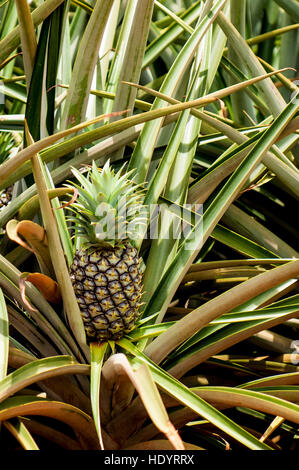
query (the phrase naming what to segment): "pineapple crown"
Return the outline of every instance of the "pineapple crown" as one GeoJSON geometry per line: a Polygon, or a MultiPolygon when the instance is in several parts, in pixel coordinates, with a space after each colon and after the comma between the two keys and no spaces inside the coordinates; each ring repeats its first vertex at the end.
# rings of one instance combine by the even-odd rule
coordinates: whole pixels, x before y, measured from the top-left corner
{"type": "Polygon", "coordinates": [[[78,235],[82,236],[86,240],[89,245],[111,246],[112,247],[117,244],[121,244],[126,240],[132,240],[138,232],[138,225],[144,224],[145,220],[145,208],[142,204],[144,193],[140,186],[129,179],[133,171],[123,173],[124,166],[117,172],[111,167],[108,159],[102,170],[99,170],[94,161],[86,177],[78,169],[72,168],[72,172],[81,185],[73,184],[68,186],[77,188],[78,196],[75,202],[71,204],[70,210],[76,215],[68,218],[76,223],[75,229],[78,235]]]}

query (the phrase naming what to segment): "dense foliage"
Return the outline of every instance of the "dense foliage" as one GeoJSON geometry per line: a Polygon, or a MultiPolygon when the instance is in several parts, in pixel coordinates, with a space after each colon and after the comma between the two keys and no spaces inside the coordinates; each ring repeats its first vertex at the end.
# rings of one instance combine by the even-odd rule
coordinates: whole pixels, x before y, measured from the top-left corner
{"type": "MultiPolygon", "coordinates": [[[[0,4],[0,321],[0,449],[209,449],[298,450],[299,398],[299,300],[298,285],[299,267],[297,219],[298,209],[298,129],[299,3],[295,0],[112,0],[2,0],[0,4]],[[109,249],[80,266],[82,236],[91,250],[98,242],[95,230],[97,204],[112,202],[113,209],[131,188],[138,187],[138,201],[150,216],[139,228],[129,246],[138,272],[130,281],[139,301],[132,304],[134,321],[123,335],[105,335],[106,327],[101,326],[101,342],[87,340],[81,311],[96,294],[82,294],[81,278],[88,284],[88,263],[122,263],[127,252],[116,258],[114,238],[108,237],[109,249]],[[71,271],[80,277],[74,292],[70,271],[75,255],[76,267],[71,271]],[[93,166],[95,186],[82,176],[93,166]],[[111,177],[125,174],[122,187],[111,177]],[[105,166],[109,181],[97,179],[105,166]],[[142,305],[139,300],[141,271],[143,288],[142,305]]],[[[130,271],[116,272],[117,282],[130,271]]],[[[121,228],[135,219],[131,212],[121,228]]],[[[101,289],[114,281],[113,272],[101,289]]],[[[126,293],[126,308],[132,300],[126,293]]]]}

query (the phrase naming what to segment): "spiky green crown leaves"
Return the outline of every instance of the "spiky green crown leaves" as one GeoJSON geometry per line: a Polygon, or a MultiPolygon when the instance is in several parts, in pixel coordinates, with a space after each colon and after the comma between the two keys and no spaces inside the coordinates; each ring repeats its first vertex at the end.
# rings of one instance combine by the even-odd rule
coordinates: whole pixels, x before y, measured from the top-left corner
{"type": "Polygon", "coordinates": [[[72,184],[78,191],[78,196],[75,202],[71,205],[71,209],[76,216],[68,218],[76,223],[75,229],[80,236],[85,238],[87,243],[91,245],[112,246],[123,243],[124,241],[133,239],[137,226],[145,222],[145,216],[144,207],[142,204],[144,193],[140,186],[136,184],[129,178],[133,171],[123,173],[124,166],[117,172],[111,167],[108,160],[102,170],[99,170],[94,161],[86,177],[78,169],[72,168],[72,172],[80,184],[72,184]]]}

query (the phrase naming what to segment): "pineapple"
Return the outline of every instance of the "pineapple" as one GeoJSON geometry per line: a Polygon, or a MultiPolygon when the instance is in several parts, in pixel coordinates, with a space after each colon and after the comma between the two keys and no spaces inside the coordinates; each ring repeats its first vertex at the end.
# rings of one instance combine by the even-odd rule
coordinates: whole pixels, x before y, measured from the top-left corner
{"type": "Polygon", "coordinates": [[[142,295],[141,259],[139,259],[137,250],[132,243],[133,230],[129,227],[135,221],[142,224],[142,217],[137,217],[136,210],[140,212],[141,207],[142,193],[141,188],[128,179],[131,173],[122,175],[122,169],[116,173],[107,162],[100,173],[94,162],[86,178],[77,170],[73,168],[73,173],[82,186],[74,185],[78,191],[78,197],[70,207],[76,217],[69,218],[76,223],[76,228],[79,239],[79,246],[74,256],[70,271],[71,280],[80,309],[88,341],[104,341],[120,339],[124,335],[132,330],[139,315],[140,300],[142,295]]]}

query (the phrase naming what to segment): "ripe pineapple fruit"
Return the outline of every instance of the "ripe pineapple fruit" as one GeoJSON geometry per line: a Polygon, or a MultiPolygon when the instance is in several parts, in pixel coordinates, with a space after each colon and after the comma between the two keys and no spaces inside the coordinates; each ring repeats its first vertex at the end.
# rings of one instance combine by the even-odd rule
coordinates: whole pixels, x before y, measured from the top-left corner
{"type": "Polygon", "coordinates": [[[138,253],[130,238],[134,234],[128,227],[134,220],[138,223],[142,222],[142,217],[136,218],[136,209],[141,209],[142,192],[138,186],[128,179],[131,173],[121,175],[122,169],[116,173],[110,166],[108,161],[100,173],[94,162],[86,178],[77,170],[73,168],[73,173],[82,186],[73,185],[78,189],[78,197],[71,207],[76,216],[69,218],[76,222],[76,229],[79,236],[80,245],[75,254],[70,270],[71,279],[82,316],[88,341],[99,341],[116,340],[132,330],[139,315],[140,300],[142,295],[142,277],[138,253]]]}

